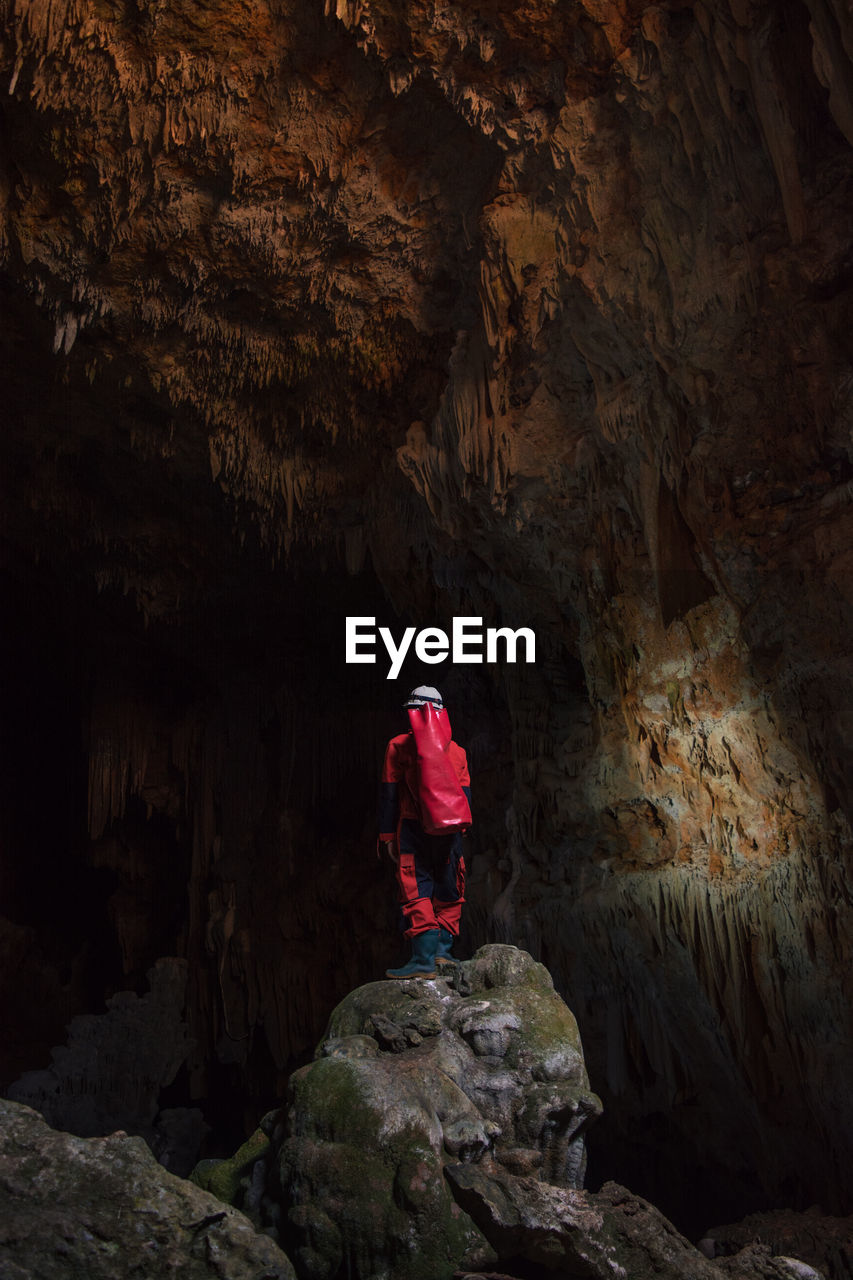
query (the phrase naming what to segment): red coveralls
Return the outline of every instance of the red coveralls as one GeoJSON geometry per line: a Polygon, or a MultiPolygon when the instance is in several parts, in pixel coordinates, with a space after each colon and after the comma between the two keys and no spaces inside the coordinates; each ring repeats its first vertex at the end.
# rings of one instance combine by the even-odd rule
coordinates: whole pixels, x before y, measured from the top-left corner
{"type": "MultiPolygon", "coordinates": [[[[429,836],[423,829],[417,796],[416,751],[413,733],[409,732],[391,739],[386,748],[380,793],[379,816],[380,840],[397,840],[398,851],[397,874],[401,907],[407,922],[406,936],[410,937],[442,926],[458,937],[464,894],[465,872],[461,833],[429,836]]],[[[448,747],[448,756],[470,805],[470,784],[466,752],[452,740],[448,747]]]]}

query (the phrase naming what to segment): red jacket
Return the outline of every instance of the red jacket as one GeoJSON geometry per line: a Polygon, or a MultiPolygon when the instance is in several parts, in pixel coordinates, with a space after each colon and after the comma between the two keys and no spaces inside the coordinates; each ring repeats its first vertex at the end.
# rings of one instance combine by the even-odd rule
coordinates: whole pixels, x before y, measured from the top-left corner
{"type": "MultiPolygon", "coordinates": [[[[396,836],[399,821],[406,818],[421,822],[421,815],[417,797],[416,758],[414,737],[411,731],[392,738],[386,748],[380,791],[379,814],[380,840],[390,840],[396,836]]],[[[465,750],[452,740],[447,749],[449,759],[470,804],[470,781],[465,750]]]]}

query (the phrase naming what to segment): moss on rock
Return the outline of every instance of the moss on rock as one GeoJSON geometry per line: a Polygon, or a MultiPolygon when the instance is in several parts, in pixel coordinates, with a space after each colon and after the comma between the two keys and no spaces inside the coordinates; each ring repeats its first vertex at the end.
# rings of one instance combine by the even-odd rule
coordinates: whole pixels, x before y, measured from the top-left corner
{"type": "Polygon", "coordinates": [[[238,1197],[257,1162],[270,1150],[263,1129],[273,1135],[259,1211],[261,1223],[279,1237],[302,1280],[448,1280],[456,1269],[489,1269],[497,1257],[481,1232],[455,1199],[444,1174],[447,1164],[505,1163],[508,1167],[538,1170],[539,1176],[566,1188],[582,1185],[585,1127],[600,1112],[600,1103],[589,1091],[576,1020],[555,991],[548,970],[515,947],[492,944],[435,981],[377,981],[354,990],[334,1009],[314,1061],[291,1076],[284,1115],[265,1125],[231,1160],[199,1173],[217,1195],[238,1197]]]}
{"type": "Polygon", "coordinates": [[[290,1084],[289,1134],[280,1151],[278,1174],[283,1193],[290,1204],[283,1233],[299,1273],[307,1280],[330,1280],[345,1262],[353,1276],[406,1276],[416,1280],[436,1280],[450,1276],[473,1246],[483,1246],[479,1231],[456,1206],[443,1177],[441,1124],[426,1104],[415,1078],[393,1077],[386,1065],[371,1059],[326,1057],[297,1072],[290,1084]]]}
{"type": "Polygon", "coordinates": [[[220,1160],[204,1160],[197,1165],[190,1175],[190,1179],[201,1188],[209,1191],[225,1203],[241,1207],[256,1162],[267,1157],[271,1150],[271,1138],[259,1127],[231,1158],[220,1160]]]}

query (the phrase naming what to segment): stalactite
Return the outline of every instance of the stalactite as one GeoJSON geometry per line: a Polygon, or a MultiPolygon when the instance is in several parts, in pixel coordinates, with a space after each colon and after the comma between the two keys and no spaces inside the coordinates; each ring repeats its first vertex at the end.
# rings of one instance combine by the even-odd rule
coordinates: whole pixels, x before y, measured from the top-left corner
{"type": "MultiPolygon", "coordinates": [[[[662,1106],[686,1135],[694,1123],[689,1099],[699,1097],[701,1110],[728,1117],[716,1137],[749,1169],[757,1143],[769,1194],[778,1194],[773,1172],[793,1142],[831,1198],[831,1169],[821,1170],[826,1151],[841,1151],[847,1138],[833,1129],[831,1098],[845,1069],[837,1032],[848,1023],[843,990],[818,1009],[812,997],[825,965],[850,965],[837,949],[846,946],[823,915],[823,892],[817,878],[827,858],[792,856],[756,876],[709,882],[692,868],[673,869],[663,877],[608,877],[594,909],[587,889],[575,907],[560,909],[563,937],[572,940],[568,949],[550,950],[552,964],[576,990],[586,990],[591,1001],[606,999],[610,1011],[606,1043],[596,1044],[604,1087],[616,1097],[632,1087],[626,1073],[646,1061],[649,1071],[642,1084],[649,1113],[662,1106]],[[602,976],[612,967],[601,960],[607,950],[627,982],[627,990],[605,989],[591,967],[593,956],[602,976]],[[765,1107],[764,1119],[735,1104],[742,1070],[748,1074],[752,1093],[765,1107]],[[704,1055],[697,1055],[692,1040],[703,1025],[704,1055]],[[638,949],[635,958],[618,954],[624,946],[638,949]],[[768,1124],[766,1107],[771,1106],[775,1119],[768,1124]],[[628,927],[639,918],[643,929],[628,927]],[[801,1101],[793,1109],[785,1099],[801,1101]]],[[[553,938],[555,901],[542,893],[532,908],[544,935],[553,938]]],[[[516,896],[516,916],[526,910],[516,896]]]]}

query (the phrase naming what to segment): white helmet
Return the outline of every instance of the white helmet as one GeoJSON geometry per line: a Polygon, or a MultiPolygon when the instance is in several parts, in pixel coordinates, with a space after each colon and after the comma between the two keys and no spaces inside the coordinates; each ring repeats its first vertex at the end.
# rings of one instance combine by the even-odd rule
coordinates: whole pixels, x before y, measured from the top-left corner
{"type": "Polygon", "coordinates": [[[438,711],[444,707],[442,696],[436,688],[429,686],[419,686],[411,691],[408,699],[404,704],[405,709],[421,707],[428,703],[432,704],[438,711]]]}

